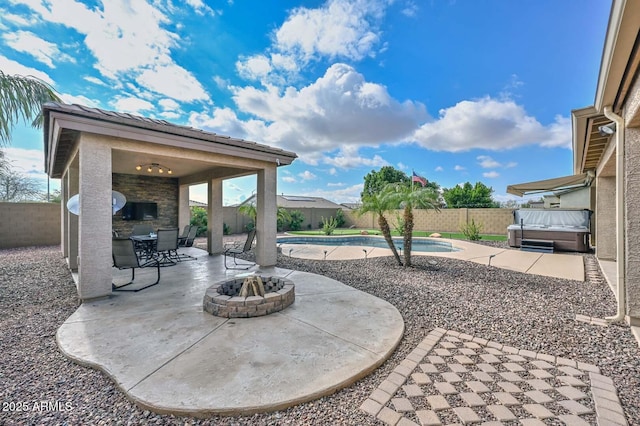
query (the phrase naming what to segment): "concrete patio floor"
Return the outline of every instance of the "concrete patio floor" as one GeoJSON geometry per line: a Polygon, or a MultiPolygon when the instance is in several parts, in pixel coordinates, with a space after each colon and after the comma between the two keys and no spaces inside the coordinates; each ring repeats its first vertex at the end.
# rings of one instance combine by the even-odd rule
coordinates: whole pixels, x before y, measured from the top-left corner
{"type": "MultiPolygon", "coordinates": [[[[464,260],[486,265],[490,262],[491,266],[527,273],[580,281],[584,281],[584,262],[582,256],[573,254],[528,252],[517,249],[509,249],[497,248],[465,241],[439,238],[436,241],[447,241],[460,251],[446,252],[421,252],[413,251],[412,255],[424,255],[464,260]]],[[[350,259],[365,259],[365,252],[367,258],[386,256],[392,256],[391,250],[387,248],[377,248],[366,246],[332,246],[301,244],[281,244],[282,253],[288,256],[307,259],[327,260],[350,259]]]]}
{"type": "MultiPolygon", "coordinates": [[[[63,353],[78,363],[98,368],[110,376],[127,396],[141,406],[162,413],[198,415],[217,414],[246,414],[280,409],[330,394],[369,374],[390,356],[402,338],[405,324],[397,309],[385,301],[323,276],[284,269],[252,267],[249,271],[225,270],[222,256],[209,256],[202,250],[191,248],[184,250],[198,259],[162,269],[160,284],[137,293],[114,292],[110,298],[82,304],[57,331],[57,342],[63,353]],[[283,276],[295,282],[295,302],[283,311],[262,317],[230,319],[216,317],[202,311],[202,300],[206,289],[215,282],[246,272],[283,276]]],[[[136,281],[141,285],[155,281],[155,270],[136,271],[136,281]]],[[[114,270],[115,284],[127,282],[131,272],[114,270]]]]}

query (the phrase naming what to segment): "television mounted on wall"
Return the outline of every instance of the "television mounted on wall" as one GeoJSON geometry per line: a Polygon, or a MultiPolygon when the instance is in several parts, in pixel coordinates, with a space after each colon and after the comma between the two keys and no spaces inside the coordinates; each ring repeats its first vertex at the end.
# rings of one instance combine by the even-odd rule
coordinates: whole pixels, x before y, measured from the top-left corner
{"type": "Polygon", "coordinates": [[[157,203],[151,202],[130,202],[128,200],[122,210],[122,220],[152,220],[157,219],[157,203]]]}

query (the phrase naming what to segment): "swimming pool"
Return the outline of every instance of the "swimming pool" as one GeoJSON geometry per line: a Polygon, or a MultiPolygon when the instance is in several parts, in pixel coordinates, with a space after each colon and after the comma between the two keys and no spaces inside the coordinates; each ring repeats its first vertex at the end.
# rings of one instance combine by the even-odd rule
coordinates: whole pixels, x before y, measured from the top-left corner
{"type": "MultiPolygon", "coordinates": [[[[277,244],[287,244],[337,246],[364,246],[384,248],[389,248],[383,237],[365,236],[353,236],[319,237],[294,236],[290,237],[277,237],[277,244]]],[[[451,243],[444,241],[436,241],[431,239],[413,238],[412,243],[412,252],[450,252],[459,251],[459,249],[453,247],[451,243]]],[[[393,238],[396,249],[402,249],[404,245],[402,238],[393,238]]]]}

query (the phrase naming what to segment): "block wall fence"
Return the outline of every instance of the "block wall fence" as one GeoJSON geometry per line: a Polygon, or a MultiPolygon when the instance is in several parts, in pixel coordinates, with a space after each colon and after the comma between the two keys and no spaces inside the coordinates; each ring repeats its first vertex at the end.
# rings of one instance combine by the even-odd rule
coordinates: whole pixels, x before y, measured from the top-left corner
{"type": "MultiPolygon", "coordinates": [[[[31,246],[61,244],[61,205],[56,203],[0,203],[0,249],[31,246]]],[[[482,226],[482,234],[506,234],[507,226],[513,223],[512,209],[444,209],[437,212],[430,210],[414,210],[415,231],[459,232],[461,226],[472,221],[482,226]]],[[[347,227],[378,229],[377,216],[370,213],[359,216],[353,211],[343,210],[347,227]]],[[[236,207],[223,207],[224,222],[230,227],[232,233],[244,233],[249,219],[238,212],[236,207]]],[[[322,217],[335,216],[335,209],[299,209],[304,214],[305,220],[302,225],[302,229],[307,229],[309,225],[316,230],[322,217]]],[[[166,211],[167,215],[159,215],[157,226],[176,226],[172,223],[177,221],[177,205],[171,202],[158,211],[166,211]]],[[[126,235],[131,225],[115,215],[114,220],[114,227],[126,235]]],[[[402,215],[402,210],[386,214],[392,228],[396,225],[396,215],[402,215]]],[[[140,193],[140,200],[156,201],[152,196],[140,193]]],[[[177,191],[177,186],[169,185],[163,192],[177,191]]],[[[124,186],[128,184],[124,182],[120,182],[124,186]]]]}
{"type": "Polygon", "coordinates": [[[56,203],[16,203],[0,202],[0,249],[33,246],[52,245],[61,244],[61,205],[56,203]]]}

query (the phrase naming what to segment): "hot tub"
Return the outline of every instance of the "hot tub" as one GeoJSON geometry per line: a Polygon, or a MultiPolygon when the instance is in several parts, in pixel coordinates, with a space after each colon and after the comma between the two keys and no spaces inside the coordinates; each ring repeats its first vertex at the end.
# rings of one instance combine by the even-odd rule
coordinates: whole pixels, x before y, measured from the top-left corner
{"type": "Polygon", "coordinates": [[[590,230],[589,226],[591,212],[587,210],[525,209],[514,210],[515,223],[507,227],[509,246],[514,247],[521,247],[523,239],[537,241],[552,241],[554,250],[585,252],[589,251],[590,230]]]}

